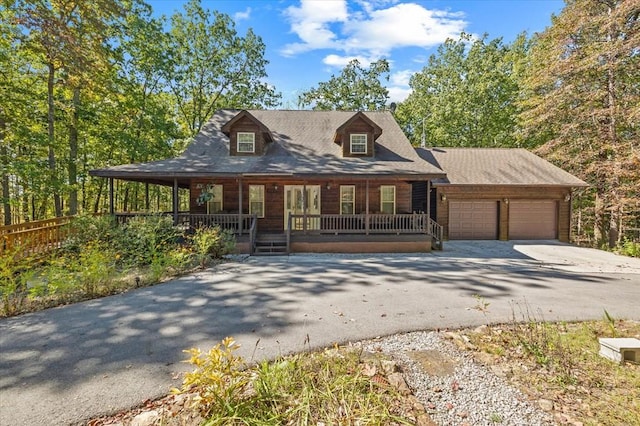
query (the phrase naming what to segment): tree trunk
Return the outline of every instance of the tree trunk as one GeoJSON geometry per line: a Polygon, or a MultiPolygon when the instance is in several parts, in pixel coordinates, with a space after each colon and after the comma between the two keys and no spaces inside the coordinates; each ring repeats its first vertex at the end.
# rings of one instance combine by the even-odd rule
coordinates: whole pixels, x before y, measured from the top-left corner
{"type": "Polygon", "coordinates": [[[9,166],[9,161],[7,148],[4,141],[5,135],[6,123],[1,113],[1,108],[0,111],[0,147],[1,145],[0,157],[2,168],[2,202],[4,214],[4,225],[12,225],[12,218],[10,198],[10,186],[8,166],[9,166]]]}
{"type": "Polygon", "coordinates": [[[605,209],[604,205],[603,196],[604,191],[602,187],[598,186],[595,196],[594,217],[594,238],[596,247],[600,247],[604,244],[605,226],[605,209]]]}
{"type": "Polygon", "coordinates": [[[55,217],[62,217],[62,206],[59,192],[57,175],[56,170],[56,164],[54,148],[55,142],[54,111],[54,89],[55,67],[53,63],[49,61],[48,66],[47,93],[48,109],[48,165],[51,177],[51,183],[54,199],[55,217]]]}
{"type": "Polygon", "coordinates": [[[105,181],[104,177],[100,181],[94,204],[93,213],[98,213],[99,212],[100,202],[101,197],[105,181]]]}
{"type": "Polygon", "coordinates": [[[68,205],[68,215],[76,215],[78,211],[77,163],[78,155],[78,122],[80,103],[80,87],[74,87],[73,92],[73,101],[71,122],[69,126],[69,150],[68,173],[69,183],[70,189],[68,205]]]}

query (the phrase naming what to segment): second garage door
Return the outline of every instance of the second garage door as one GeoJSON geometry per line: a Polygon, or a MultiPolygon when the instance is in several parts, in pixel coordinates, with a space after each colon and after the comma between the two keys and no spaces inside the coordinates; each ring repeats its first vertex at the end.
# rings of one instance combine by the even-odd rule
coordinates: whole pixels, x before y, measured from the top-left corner
{"type": "Polygon", "coordinates": [[[471,200],[467,201],[451,201],[449,204],[449,239],[497,239],[498,225],[498,203],[495,201],[471,200]]]}
{"type": "Polygon", "coordinates": [[[556,202],[551,200],[519,201],[513,200],[509,206],[509,239],[557,239],[557,211],[556,202]]]}

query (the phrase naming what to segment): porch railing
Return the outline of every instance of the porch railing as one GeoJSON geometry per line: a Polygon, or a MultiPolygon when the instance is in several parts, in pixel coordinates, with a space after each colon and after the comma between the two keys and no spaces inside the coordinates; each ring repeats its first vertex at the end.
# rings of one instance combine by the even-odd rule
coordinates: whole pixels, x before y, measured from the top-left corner
{"type": "Polygon", "coordinates": [[[424,234],[435,236],[441,233],[441,226],[429,218],[427,214],[415,213],[413,214],[369,214],[341,215],[331,214],[307,215],[291,214],[289,220],[290,233],[317,234],[424,234]]]}
{"type": "Polygon", "coordinates": [[[178,225],[187,225],[191,227],[218,226],[223,229],[231,231],[238,235],[249,234],[253,223],[255,222],[256,216],[249,214],[194,214],[192,213],[186,214],[178,214],[178,225]]]}
{"type": "Polygon", "coordinates": [[[0,254],[6,252],[10,252],[15,249],[20,251],[19,256],[35,255],[46,252],[56,247],[68,236],[69,229],[66,225],[71,221],[72,217],[60,217],[50,219],[0,227],[0,254]]]}

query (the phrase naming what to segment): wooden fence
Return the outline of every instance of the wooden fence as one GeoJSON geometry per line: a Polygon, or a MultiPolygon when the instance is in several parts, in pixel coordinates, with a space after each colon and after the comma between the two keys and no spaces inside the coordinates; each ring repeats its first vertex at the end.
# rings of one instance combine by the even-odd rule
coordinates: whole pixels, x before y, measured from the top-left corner
{"type": "Polygon", "coordinates": [[[66,225],[71,221],[72,217],[61,217],[57,218],[28,222],[0,227],[0,255],[10,253],[14,250],[19,250],[22,256],[37,255],[46,252],[59,245],[68,236],[68,228],[66,225]]]}

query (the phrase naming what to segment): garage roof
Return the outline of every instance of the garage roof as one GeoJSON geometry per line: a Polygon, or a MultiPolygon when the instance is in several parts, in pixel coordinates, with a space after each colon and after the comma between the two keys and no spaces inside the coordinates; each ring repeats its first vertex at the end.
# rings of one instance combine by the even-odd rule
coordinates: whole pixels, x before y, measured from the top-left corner
{"type": "Polygon", "coordinates": [[[421,157],[433,165],[445,171],[448,177],[435,180],[434,185],[475,185],[556,186],[581,187],[588,186],[585,182],[525,149],[515,148],[434,148],[428,149],[418,148],[418,152],[421,157]]]}

